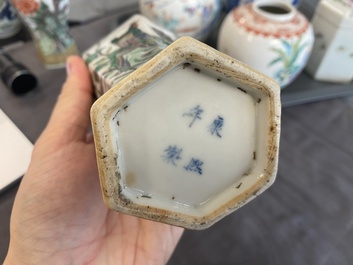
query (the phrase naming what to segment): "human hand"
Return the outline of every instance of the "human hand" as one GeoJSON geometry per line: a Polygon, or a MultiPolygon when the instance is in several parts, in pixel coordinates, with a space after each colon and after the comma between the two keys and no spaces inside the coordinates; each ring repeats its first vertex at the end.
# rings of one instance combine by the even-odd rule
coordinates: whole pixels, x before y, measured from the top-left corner
{"type": "Polygon", "coordinates": [[[53,265],[74,264],[165,264],[172,253],[184,229],[163,224],[145,220],[111,211],[104,205],[101,193],[95,157],[94,145],[91,137],[87,137],[87,132],[90,124],[89,111],[92,101],[92,87],[87,68],[82,60],[76,56],[68,58],[68,76],[48,124],[35,145],[30,165],[27,172],[22,181],[16,197],[12,213],[10,227],[10,244],[8,254],[4,264],[49,264],[53,265]]]}

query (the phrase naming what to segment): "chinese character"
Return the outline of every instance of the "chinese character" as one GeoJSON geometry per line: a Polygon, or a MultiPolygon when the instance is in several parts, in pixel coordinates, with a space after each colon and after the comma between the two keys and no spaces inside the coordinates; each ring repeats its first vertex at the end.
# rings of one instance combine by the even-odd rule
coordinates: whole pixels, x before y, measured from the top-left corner
{"type": "Polygon", "coordinates": [[[192,126],[196,120],[196,119],[200,119],[201,121],[201,114],[203,111],[199,105],[196,106],[196,107],[192,109],[188,112],[183,114],[183,116],[193,117],[191,118],[193,118],[189,126],[189,127],[193,127],[192,126]]]}
{"type": "Polygon", "coordinates": [[[165,155],[162,156],[167,163],[172,163],[175,167],[176,165],[176,161],[181,159],[180,155],[182,151],[181,147],[180,150],[176,145],[174,146],[170,146],[166,149],[164,150],[165,154],[165,155]]]}
{"type": "Polygon", "coordinates": [[[215,133],[217,136],[221,138],[222,137],[220,133],[220,131],[221,131],[223,127],[224,121],[223,117],[219,116],[218,116],[209,127],[209,130],[213,136],[215,133]]]}
{"type": "Polygon", "coordinates": [[[203,162],[197,159],[192,158],[188,165],[184,167],[187,171],[193,171],[199,173],[200,175],[202,174],[202,170],[201,166],[203,165],[203,162]]]}

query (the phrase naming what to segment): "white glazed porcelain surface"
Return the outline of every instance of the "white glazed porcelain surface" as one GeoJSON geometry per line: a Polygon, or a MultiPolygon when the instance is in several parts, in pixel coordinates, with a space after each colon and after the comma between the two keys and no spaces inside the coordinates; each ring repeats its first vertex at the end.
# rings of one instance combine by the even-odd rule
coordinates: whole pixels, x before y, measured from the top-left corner
{"type": "Polygon", "coordinates": [[[289,4],[281,1],[260,1],[236,8],[227,15],[221,26],[218,41],[218,49],[223,52],[253,67],[276,80],[282,88],[292,82],[302,70],[306,64],[311,51],[314,39],[312,28],[310,24],[305,17],[289,4]],[[262,10],[261,6],[270,6],[281,7],[289,12],[282,14],[276,14],[272,12],[262,10]]]}
{"type": "Polygon", "coordinates": [[[315,80],[342,83],[350,83],[353,79],[353,2],[349,1],[338,0],[330,1],[326,0],[320,2],[314,15],[312,22],[315,34],[315,39],[313,51],[306,67],[307,72],[313,76],[315,80]]]}
{"type": "MultiPolygon", "coordinates": [[[[225,10],[227,12],[234,8],[239,6],[240,5],[245,5],[254,2],[261,1],[263,0],[222,0],[222,3],[225,10]]],[[[281,0],[281,1],[289,3],[296,7],[298,7],[301,1],[302,0],[281,0]]],[[[346,0],[348,1],[350,0],[346,0]]]]}
{"type": "Polygon", "coordinates": [[[315,13],[319,13],[334,24],[336,25],[340,25],[340,26],[353,28],[353,1],[351,0],[321,0],[318,5],[315,13]]]}
{"type": "Polygon", "coordinates": [[[97,158],[104,198],[109,207],[122,212],[153,220],[194,229],[205,228],[249,201],[265,190],[274,180],[276,174],[279,137],[280,115],[279,88],[274,81],[241,63],[193,39],[184,37],[176,41],[119,83],[95,102],[91,112],[93,131],[95,139],[97,158]]]}
{"type": "Polygon", "coordinates": [[[140,0],[140,12],[152,21],[173,32],[177,37],[186,36],[190,36],[200,40],[205,40],[217,21],[219,17],[221,9],[221,5],[220,0],[140,0]]]}
{"type": "Polygon", "coordinates": [[[88,65],[91,75],[95,90],[95,94],[99,97],[110,89],[114,85],[122,79],[134,71],[171,43],[176,37],[170,32],[153,23],[145,17],[140,15],[134,15],[104,38],[83,53],[83,57],[88,65]]]}
{"type": "Polygon", "coordinates": [[[244,174],[252,171],[255,166],[253,157],[256,150],[255,140],[257,126],[256,103],[251,96],[225,82],[221,82],[203,70],[196,72],[193,65],[187,67],[179,66],[173,69],[159,80],[147,88],[118,111],[116,118],[111,123],[113,137],[117,139],[118,148],[120,155],[119,163],[124,184],[126,188],[123,192],[128,198],[137,203],[142,195],[148,195],[151,199],[165,202],[162,208],[168,208],[173,205],[184,208],[196,215],[200,215],[199,211],[204,210],[201,206],[230,186],[240,184],[244,174]]]}

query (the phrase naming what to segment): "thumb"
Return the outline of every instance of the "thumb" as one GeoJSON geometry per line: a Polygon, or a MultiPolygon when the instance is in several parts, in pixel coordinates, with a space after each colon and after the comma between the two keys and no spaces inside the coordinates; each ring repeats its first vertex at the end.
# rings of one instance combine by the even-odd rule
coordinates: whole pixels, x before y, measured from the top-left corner
{"type": "Polygon", "coordinates": [[[93,96],[92,85],[88,69],[84,61],[78,56],[70,56],[67,60],[67,77],[57,101],[46,129],[48,133],[53,132],[57,137],[59,141],[60,138],[60,144],[67,143],[74,141],[85,141],[86,139],[87,131],[90,124],[90,110],[93,100],[93,96]]]}

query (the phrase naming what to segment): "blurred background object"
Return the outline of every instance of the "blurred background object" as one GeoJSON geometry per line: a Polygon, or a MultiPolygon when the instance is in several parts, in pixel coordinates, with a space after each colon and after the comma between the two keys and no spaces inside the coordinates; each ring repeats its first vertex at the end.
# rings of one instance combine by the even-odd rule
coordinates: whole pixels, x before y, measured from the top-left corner
{"type": "Polygon", "coordinates": [[[103,0],[99,1],[95,0],[70,0],[70,7],[69,20],[76,21],[80,22],[85,21],[102,16],[103,14],[112,13],[122,8],[129,6],[136,6],[139,0],[103,0]]]}
{"type": "Polygon", "coordinates": [[[43,0],[39,1],[33,0],[12,0],[13,5],[17,10],[26,25],[30,31],[39,56],[45,67],[49,69],[58,68],[65,66],[66,58],[70,55],[78,53],[75,42],[70,33],[67,21],[69,9],[69,0],[43,0]]]}
{"type": "Polygon", "coordinates": [[[353,79],[353,0],[321,0],[316,9],[312,22],[315,35],[315,41],[313,51],[308,63],[306,70],[315,80],[342,83],[350,83],[353,79]]]}
{"type": "MultiPolygon", "coordinates": [[[[232,9],[240,5],[244,5],[253,2],[263,1],[261,0],[222,0],[223,8],[226,12],[228,12],[232,9]]],[[[281,1],[289,3],[291,3],[293,6],[298,7],[301,1],[302,0],[279,0],[281,1]]]]}
{"type": "Polygon", "coordinates": [[[293,5],[284,1],[272,0],[264,0],[251,3],[234,8],[226,17],[223,21],[219,31],[218,44],[218,49],[234,58],[243,62],[276,80],[282,88],[291,83],[300,73],[305,66],[312,49],[314,38],[311,24],[304,15],[297,10],[293,5]]]}
{"type": "Polygon", "coordinates": [[[37,83],[37,79],[24,65],[13,60],[11,56],[2,49],[0,49],[0,70],[1,78],[4,83],[14,94],[18,95],[22,95],[32,90],[36,87],[37,83]]]}
{"type": "Polygon", "coordinates": [[[97,98],[101,96],[122,79],[134,71],[153,57],[175,40],[175,36],[169,31],[152,22],[147,18],[141,15],[136,14],[119,26],[112,32],[83,53],[83,57],[90,70],[91,76],[97,98]]]}
{"type": "Polygon", "coordinates": [[[1,0],[0,3],[0,39],[8,38],[18,33],[21,28],[21,23],[19,19],[15,10],[8,0],[1,0]]]}
{"type": "Polygon", "coordinates": [[[202,41],[206,40],[210,33],[216,26],[221,14],[221,0],[170,0],[164,1],[158,0],[139,0],[140,13],[145,16],[157,24],[173,32],[177,37],[186,36],[190,36],[202,41]]]}

